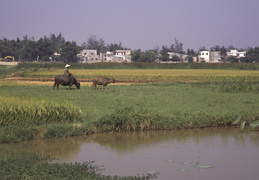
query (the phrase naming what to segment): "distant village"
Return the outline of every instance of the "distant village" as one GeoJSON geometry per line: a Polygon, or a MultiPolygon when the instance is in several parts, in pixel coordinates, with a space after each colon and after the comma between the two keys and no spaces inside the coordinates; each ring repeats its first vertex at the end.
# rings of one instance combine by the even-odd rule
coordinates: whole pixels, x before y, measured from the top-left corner
{"type": "MultiPolygon", "coordinates": [[[[77,56],[78,58],[78,62],[83,63],[88,63],[107,62],[128,63],[132,63],[131,54],[131,50],[117,50],[112,52],[108,51],[105,53],[97,53],[97,50],[85,49],[84,49],[77,56]]],[[[220,51],[199,51],[199,53],[197,57],[191,57],[193,58],[193,62],[202,63],[223,63],[222,59],[224,59],[228,57],[234,57],[238,59],[239,59],[246,56],[246,51],[239,51],[235,49],[233,49],[228,52],[226,52],[226,55],[222,55],[220,51]]],[[[172,52],[168,52],[169,60],[170,61],[162,61],[160,60],[161,54],[159,54],[158,53],[156,62],[159,63],[175,63],[179,62],[186,63],[188,62],[188,56],[187,54],[183,54],[172,52]],[[178,57],[179,61],[172,61],[172,60],[174,56],[178,57]]]]}
{"type": "Polygon", "coordinates": [[[198,52],[188,49],[186,53],[182,49],[183,44],[181,43],[175,38],[175,42],[169,48],[165,45],[160,49],[159,47],[149,51],[133,50],[123,47],[121,43],[117,44],[106,44],[102,38],[98,38],[95,36],[88,37],[87,43],[79,47],[75,42],[65,41],[61,33],[57,36],[52,33],[49,38],[45,36],[36,41],[25,36],[23,40],[18,39],[14,40],[0,39],[0,62],[67,62],[90,63],[106,62],[121,63],[143,62],[166,63],[215,63],[234,62],[251,63],[258,62],[259,56],[259,47],[252,48],[248,48],[244,50],[238,50],[233,47],[225,48],[224,46],[211,48],[210,51],[203,47],[198,52]]]}
{"type": "MultiPolygon", "coordinates": [[[[116,50],[112,52],[108,50],[105,54],[100,52],[99,54],[97,50],[89,49],[84,49],[78,54],[77,55],[77,62],[80,63],[93,63],[104,62],[125,63],[129,63],[133,62],[131,54],[133,52],[130,50],[116,50]]],[[[246,51],[239,51],[235,49],[233,49],[228,52],[226,52],[226,55],[222,55],[220,51],[199,51],[198,56],[194,57],[192,57],[192,62],[201,63],[223,63],[223,59],[225,59],[229,57],[236,57],[234,58],[239,59],[245,57],[246,57],[246,51]]],[[[157,56],[155,62],[158,63],[189,63],[188,59],[189,55],[172,52],[167,52],[169,58],[168,61],[162,61],[161,58],[161,54],[157,54],[157,56]],[[177,57],[177,61],[173,60],[176,56],[177,57]]],[[[7,56],[4,58],[0,58],[0,62],[11,62],[15,61],[13,56],[7,56]]],[[[52,57],[50,57],[50,61],[54,60],[56,58],[61,56],[62,55],[56,52],[55,52],[52,59],[52,57]]]]}

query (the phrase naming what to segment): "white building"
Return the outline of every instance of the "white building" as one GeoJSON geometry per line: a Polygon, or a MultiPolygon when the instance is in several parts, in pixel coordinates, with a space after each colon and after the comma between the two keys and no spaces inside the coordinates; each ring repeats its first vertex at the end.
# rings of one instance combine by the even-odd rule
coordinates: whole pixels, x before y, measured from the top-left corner
{"type": "Polygon", "coordinates": [[[100,62],[100,56],[97,54],[97,50],[85,49],[84,50],[79,53],[81,54],[78,54],[78,58],[80,58],[80,61],[84,63],[99,62],[100,62]]]}
{"type": "Polygon", "coordinates": [[[221,62],[221,52],[219,51],[211,51],[210,54],[210,62],[221,62]]]}
{"type": "Polygon", "coordinates": [[[200,51],[198,57],[200,62],[209,62],[210,60],[210,52],[208,51],[200,51]]]}
{"type": "Polygon", "coordinates": [[[100,58],[102,62],[114,62],[114,53],[109,51],[105,52],[107,53],[100,53],[100,58]]]}
{"type": "Polygon", "coordinates": [[[84,50],[80,52],[81,53],[76,56],[80,59],[79,62],[86,63],[103,62],[131,62],[131,50],[117,50],[113,52],[107,51],[106,53],[102,53],[98,54],[97,51],[98,50],[85,49],[84,50]]]}
{"type": "Polygon", "coordinates": [[[198,56],[199,62],[207,62],[214,63],[221,62],[221,52],[219,51],[200,51],[198,56]]]}
{"type": "Polygon", "coordinates": [[[227,53],[227,57],[232,57],[230,56],[240,58],[242,57],[245,57],[246,55],[246,51],[238,52],[239,51],[235,49],[231,49],[233,50],[230,50],[230,52],[225,52],[227,53]]]}
{"type": "Polygon", "coordinates": [[[116,50],[115,53],[114,57],[114,61],[119,62],[131,62],[131,50],[116,50]]]}

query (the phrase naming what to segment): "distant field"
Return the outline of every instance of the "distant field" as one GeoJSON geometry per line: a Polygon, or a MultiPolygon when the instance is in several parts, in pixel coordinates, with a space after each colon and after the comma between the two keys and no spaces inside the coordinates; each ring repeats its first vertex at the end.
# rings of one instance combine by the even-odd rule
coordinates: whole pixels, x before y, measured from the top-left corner
{"type": "MultiPolygon", "coordinates": [[[[237,81],[241,80],[252,81],[259,81],[259,71],[249,70],[233,70],[211,69],[71,69],[70,71],[76,78],[81,79],[89,80],[95,76],[103,76],[115,78],[117,80],[132,80],[139,81],[137,80],[164,81],[212,81],[210,82],[219,81],[237,81]]],[[[15,74],[15,76],[10,76],[9,79],[12,79],[12,77],[28,78],[36,78],[39,80],[52,80],[56,75],[63,74],[63,69],[40,69],[36,71],[25,71],[15,74]]]]}

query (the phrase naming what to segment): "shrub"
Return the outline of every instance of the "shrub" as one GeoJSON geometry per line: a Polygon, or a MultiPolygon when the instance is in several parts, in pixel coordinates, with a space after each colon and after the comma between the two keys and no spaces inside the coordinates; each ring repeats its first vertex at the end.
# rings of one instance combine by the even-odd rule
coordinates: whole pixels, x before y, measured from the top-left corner
{"type": "Polygon", "coordinates": [[[160,128],[159,123],[161,121],[163,121],[163,117],[162,117],[157,113],[153,111],[141,110],[135,110],[135,109],[131,107],[127,107],[123,106],[115,110],[115,112],[99,118],[98,120],[93,122],[93,124],[98,130],[105,131],[126,131],[141,130],[162,129],[162,125],[160,128]]]}

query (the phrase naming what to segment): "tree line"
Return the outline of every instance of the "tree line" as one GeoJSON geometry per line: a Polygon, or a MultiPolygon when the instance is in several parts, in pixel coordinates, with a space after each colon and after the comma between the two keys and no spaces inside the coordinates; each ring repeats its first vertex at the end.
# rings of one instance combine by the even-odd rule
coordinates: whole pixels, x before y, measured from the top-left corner
{"type": "MultiPolygon", "coordinates": [[[[88,38],[86,42],[79,46],[73,41],[66,41],[61,32],[57,35],[51,33],[48,37],[44,36],[37,41],[33,38],[28,38],[28,35],[23,36],[23,39],[18,38],[15,40],[9,40],[5,38],[0,39],[0,57],[3,58],[7,56],[14,56],[15,61],[39,61],[48,62],[52,61],[73,62],[77,62],[77,54],[83,49],[96,49],[98,54],[108,51],[123,50],[129,49],[131,48],[124,47],[121,42],[117,43],[106,43],[104,39],[93,35],[88,38]],[[54,55],[55,51],[59,56],[54,55]]],[[[178,39],[174,38],[174,42],[170,46],[164,45],[161,48],[157,46],[150,50],[146,51],[140,51],[142,49],[132,50],[132,62],[154,62],[158,59],[162,61],[167,61],[171,60],[175,61],[180,61],[180,57],[175,56],[171,59],[169,57],[168,52],[172,52],[182,54],[188,54],[188,61],[192,63],[192,57],[197,56],[199,51],[203,50],[207,50],[204,46],[200,48],[198,52],[188,48],[186,53],[183,49],[183,45],[178,39]]],[[[259,47],[251,48],[244,49],[239,49],[247,51],[246,57],[240,59],[240,61],[248,63],[253,62],[259,62],[259,47]]],[[[216,46],[211,47],[209,51],[220,51],[222,57],[222,61],[238,62],[239,59],[232,57],[227,58],[225,53],[231,49],[237,49],[230,45],[227,49],[225,46],[214,45],[216,46]]]]}

